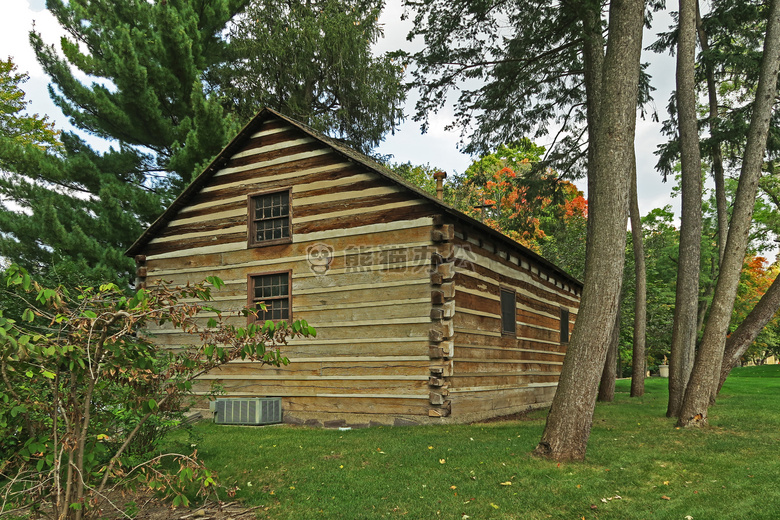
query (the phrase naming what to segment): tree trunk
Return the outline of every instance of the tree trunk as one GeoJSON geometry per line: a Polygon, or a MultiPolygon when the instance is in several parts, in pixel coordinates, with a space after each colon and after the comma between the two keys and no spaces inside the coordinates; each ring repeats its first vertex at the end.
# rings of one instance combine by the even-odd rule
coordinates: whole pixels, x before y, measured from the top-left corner
{"type": "MultiPolygon", "coordinates": [[[[720,142],[716,140],[710,148],[709,153],[712,164],[712,175],[714,180],[716,196],[716,209],[718,228],[718,240],[719,262],[722,261],[728,233],[728,207],[725,189],[725,177],[720,142]]],[[[719,124],[718,95],[714,72],[711,62],[707,60],[704,69],[706,78],[709,108],[708,120],[710,128],[710,134],[715,136],[718,132],[719,124]]],[[[700,15],[699,4],[697,0],[696,7],[696,24],[700,45],[704,53],[710,52],[708,36],[704,30],[700,15]]]]}
{"type": "Polygon", "coordinates": [[[771,0],[766,37],[755,101],[752,112],[737,192],[735,197],[728,237],[709,317],[686,393],[678,422],[679,426],[706,425],[710,397],[715,393],[720,376],[727,334],[749,235],[754,205],[760,178],[773,104],[776,94],[778,67],[780,63],[780,3],[776,0],[771,0]]]}
{"type": "MultiPolygon", "coordinates": [[[[584,290],[577,319],[554,399],[540,443],[535,450],[536,454],[559,460],[580,460],[584,458],[591,428],[598,385],[606,354],[608,340],[614,324],[622,281],[628,210],[629,176],[635,130],[639,65],[645,2],[641,0],[614,0],[610,3],[609,20],[609,34],[600,85],[595,85],[601,96],[598,111],[598,122],[589,144],[593,149],[593,161],[589,166],[590,201],[584,290]]],[[[595,43],[591,33],[585,35],[586,47],[595,43]]],[[[600,6],[588,3],[586,17],[600,6]]]]}
{"type": "Polygon", "coordinates": [[[598,391],[597,401],[602,402],[611,402],[614,400],[617,362],[620,338],[620,313],[618,310],[613,327],[602,373],[598,391]]]}
{"type": "Polygon", "coordinates": [[[701,205],[702,201],[701,170],[695,91],[696,0],[679,0],[679,25],[676,76],[677,80],[676,101],[677,105],[682,175],[681,185],[682,205],[678,268],[671,352],[669,363],[669,392],[667,417],[678,417],[685,391],[693,364],[697,330],[700,258],[700,245],[702,229],[701,205]]]}
{"type": "Polygon", "coordinates": [[[733,333],[727,338],[716,394],[719,393],[730,372],[737,364],[763,328],[773,317],[780,307],[780,276],[778,276],[756,305],[733,333]]]}
{"type": "Polygon", "coordinates": [[[636,161],[634,153],[631,184],[630,203],[630,215],[633,250],[635,265],[635,290],[634,313],[634,327],[632,357],[632,372],[630,397],[638,397],[644,395],[644,383],[646,371],[646,345],[647,279],[642,227],[638,203],[637,184],[636,161]]]}

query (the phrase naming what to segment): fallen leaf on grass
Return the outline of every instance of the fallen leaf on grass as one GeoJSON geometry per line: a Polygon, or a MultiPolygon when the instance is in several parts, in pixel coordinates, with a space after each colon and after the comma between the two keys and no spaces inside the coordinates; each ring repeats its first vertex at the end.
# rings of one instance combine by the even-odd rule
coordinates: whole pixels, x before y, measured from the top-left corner
{"type": "Polygon", "coordinates": [[[500,485],[505,486],[511,486],[512,484],[512,482],[511,481],[508,481],[500,483],[500,485]]]}
{"type": "Polygon", "coordinates": [[[439,459],[439,463],[443,465],[444,464],[446,463],[446,459],[439,459]]]}
{"type": "Polygon", "coordinates": [[[662,494],[661,499],[667,500],[671,500],[671,498],[665,495],[663,495],[662,494]]]}
{"type": "Polygon", "coordinates": [[[449,487],[451,488],[450,489],[454,490],[457,489],[457,486],[453,485],[449,487]]]}
{"type": "Polygon", "coordinates": [[[501,507],[493,503],[489,503],[491,504],[489,505],[495,509],[499,509],[501,507]]]}

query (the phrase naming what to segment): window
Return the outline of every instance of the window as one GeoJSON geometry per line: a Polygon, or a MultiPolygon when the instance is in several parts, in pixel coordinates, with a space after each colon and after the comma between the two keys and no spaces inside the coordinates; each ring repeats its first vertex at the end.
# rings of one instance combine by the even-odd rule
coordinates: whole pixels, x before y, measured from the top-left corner
{"type": "Polygon", "coordinates": [[[290,271],[256,275],[249,275],[248,280],[249,293],[248,298],[248,306],[257,310],[257,320],[261,322],[268,320],[274,321],[283,320],[290,320],[291,308],[290,271]],[[261,302],[265,304],[266,310],[262,310],[260,306],[261,302]]]}
{"type": "Polygon", "coordinates": [[[291,233],[290,188],[284,190],[251,195],[248,199],[248,246],[253,247],[291,241],[291,233]]]}
{"type": "Polygon", "coordinates": [[[506,289],[501,289],[500,294],[501,316],[501,330],[502,334],[512,335],[516,335],[516,294],[514,290],[506,289]]]}
{"type": "Polygon", "coordinates": [[[569,313],[568,309],[562,308],[560,310],[560,343],[569,343],[569,313]]]}

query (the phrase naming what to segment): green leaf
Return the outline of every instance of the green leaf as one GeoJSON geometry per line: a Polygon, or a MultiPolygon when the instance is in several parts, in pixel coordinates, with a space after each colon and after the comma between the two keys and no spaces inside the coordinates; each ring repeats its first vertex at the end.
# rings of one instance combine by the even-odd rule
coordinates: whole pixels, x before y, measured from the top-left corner
{"type": "Polygon", "coordinates": [[[84,316],[91,319],[95,319],[97,318],[97,314],[93,311],[89,310],[85,310],[82,314],[84,316]]]}
{"type": "Polygon", "coordinates": [[[55,373],[45,370],[43,370],[42,373],[43,376],[47,378],[52,380],[55,379],[56,375],[55,373]]]}
{"type": "Polygon", "coordinates": [[[224,283],[222,279],[216,276],[210,276],[206,278],[206,281],[211,284],[217,289],[223,288],[224,284],[224,283]]]}
{"type": "Polygon", "coordinates": [[[23,312],[21,317],[23,321],[30,322],[34,321],[35,315],[32,309],[28,308],[23,311],[23,312]]]}

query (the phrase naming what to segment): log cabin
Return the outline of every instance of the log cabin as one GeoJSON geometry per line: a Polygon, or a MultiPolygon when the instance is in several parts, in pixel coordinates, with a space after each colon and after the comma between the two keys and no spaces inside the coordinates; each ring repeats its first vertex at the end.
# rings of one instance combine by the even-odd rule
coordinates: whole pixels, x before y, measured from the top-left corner
{"type": "MultiPolygon", "coordinates": [[[[284,422],[317,425],[424,424],[432,422],[467,422],[550,406],[579,304],[582,283],[532,251],[412,185],[364,155],[268,108],[261,111],[126,252],[137,262],[137,284],[163,279],[182,284],[216,274],[226,283],[215,295],[216,305],[226,311],[266,304],[257,319],[305,319],[318,330],[315,338],[296,338],[282,349],[291,363],[279,368],[248,362],[233,362],[203,377],[204,383],[219,382],[227,397],[281,397],[284,422]]],[[[191,345],[198,340],[177,331],[163,328],[149,332],[160,346],[173,348],[191,345]]]]}

